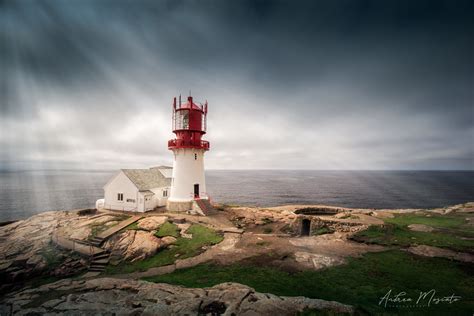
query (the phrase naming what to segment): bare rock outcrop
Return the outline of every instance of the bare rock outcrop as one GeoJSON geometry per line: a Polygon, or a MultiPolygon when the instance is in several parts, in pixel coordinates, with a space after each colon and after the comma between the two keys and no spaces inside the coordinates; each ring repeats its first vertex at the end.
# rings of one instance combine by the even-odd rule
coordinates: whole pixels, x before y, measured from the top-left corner
{"type": "Polygon", "coordinates": [[[161,238],[161,241],[163,245],[163,247],[167,247],[169,245],[176,243],[177,240],[178,239],[172,236],[166,236],[161,238]]]}
{"type": "Polygon", "coordinates": [[[115,254],[119,254],[123,260],[133,261],[142,260],[153,255],[164,245],[160,238],[156,237],[153,233],[139,230],[127,230],[114,236],[104,244],[104,248],[115,254]]]}
{"type": "Polygon", "coordinates": [[[164,216],[149,216],[151,217],[146,217],[138,221],[137,226],[142,229],[149,231],[156,230],[163,224],[167,221],[168,217],[164,216]]]}
{"type": "Polygon", "coordinates": [[[47,212],[30,217],[25,220],[19,221],[0,227],[0,291],[10,283],[27,279],[32,275],[36,275],[42,273],[47,267],[46,258],[42,255],[42,251],[49,246],[53,231],[60,221],[66,219],[69,215],[65,212],[47,212]]]}
{"type": "Polygon", "coordinates": [[[469,253],[465,253],[453,251],[453,250],[436,247],[424,245],[418,245],[412,246],[406,250],[417,255],[432,257],[439,257],[448,258],[452,260],[455,260],[463,262],[474,263],[474,255],[469,253]]]}
{"type": "Polygon", "coordinates": [[[0,303],[0,314],[30,315],[35,314],[53,314],[90,315],[94,314],[119,315],[222,315],[294,315],[306,309],[321,311],[337,314],[354,314],[354,307],[336,302],[302,297],[282,297],[270,294],[259,293],[249,287],[235,283],[223,283],[210,288],[199,289],[168,285],[151,283],[143,281],[108,278],[78,281],[63,280],[34,289],[30,289],[11,294],[2,299],[0,303]]]}
{"type": "Polygon", "coordinates": [[[409,227],[408,228],[413,231],[424,232],[431,232],[435,229],[433,227],[422,224],[411,224],[407,226],[409,227]]]}

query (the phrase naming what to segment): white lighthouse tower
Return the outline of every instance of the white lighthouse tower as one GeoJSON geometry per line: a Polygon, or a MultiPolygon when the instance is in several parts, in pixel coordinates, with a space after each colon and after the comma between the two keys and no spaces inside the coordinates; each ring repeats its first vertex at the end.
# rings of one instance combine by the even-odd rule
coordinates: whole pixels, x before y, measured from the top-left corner
{"type": "Polygon", "coordinates": [[[207,102],[204,104],[193,103],[193,99],[190,95],[187,100],[182,104],[180,96],[178,104],[175,96],[173,103],[173,131],[176,135],[176,138],[168,141],[168,148],[173,151],[174,158],[170,196],[167,201],[167,207],[169,211],[175,211],[180,212],[192,209],[195,200],[202,209],[209,204],[207,199],[204,166],[204,154],[209,148],[209,142],[201,139],[206,132],[207,102]]]}

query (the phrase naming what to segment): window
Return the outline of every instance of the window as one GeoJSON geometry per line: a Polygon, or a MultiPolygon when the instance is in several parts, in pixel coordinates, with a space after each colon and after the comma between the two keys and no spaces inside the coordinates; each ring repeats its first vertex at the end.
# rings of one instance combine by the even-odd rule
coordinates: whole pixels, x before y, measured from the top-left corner
{"type": "Polygon", "coordinates": [[[174,128],[178,130],[185,129],[185,130],[189,129],[189,110],[179,110],[181,111],[176,111],[175,121],[175,125],[174,128]]]}
{"type": "Polygon", "coordinates": [[[189,129],[189,111],[185,111],[184,115],[183,116],[183,129],[189,129]]]}
{"type": "Polygon", "coordinates": [[[118,201],[123,201],[123,193],[118,193],[117,198],[118,201]]]}
{"type": "Polygon", "coordinates": [[[127,199],[126,201],[129,202],[134,203],[137,201],[134,199],[127,199]]]}
{"type": "Polygon", "coordinates": [[[194,157],[196,161],[197,159],[197,154],[195,152],[194,157]]]}
{"type": "Polygon", "coordinates": [[[168,192],[169,191],[165,190],[163,192],[163,197],[167,197],[168,196],[168,192]]]}

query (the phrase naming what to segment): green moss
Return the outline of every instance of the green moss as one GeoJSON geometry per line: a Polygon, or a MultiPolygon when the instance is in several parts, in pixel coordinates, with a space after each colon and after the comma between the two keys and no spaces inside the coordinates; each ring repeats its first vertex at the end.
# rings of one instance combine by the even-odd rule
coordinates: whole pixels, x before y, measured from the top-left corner
{"type": "MultiPolygon", "coordinates": [[[[378,253],[369,253],[359,258],[348,258],[348,264],[334,267],[319,271],[308,271],[291,274],[275,268],[241,264],[236,264],[228,266],[218,266],[210,264],[206,264],[187,269],[178,270],[170,274],[146,278],[149,281],[176,284],[188,287],[208,287],[225,282],[238,282],[252,287],[260,292],[288,296],[303,296],[328,300],[333,300],[355,306],[361,311],[373,314],[388,313],[393,314],[406,313],[415,315],[422,314],[443,314],[454,311],[458,314],[470,315],[474,293],[474,273],[472,265],[468,265],[439,258],[430,258],[417,256],[401,251],[396,250],[378,253]],[[394,294],[403,291],[409,296],[418,297],[421,291],[428,291],[435,288],[437,296],[448,296],[453,294],[462,296],[463,300],[450,304],[441,304],[430,307],[416,308],[385,308],[379,305],[379,300],[391,289],[394,294]]],[[[307,311],[307,315],[312,315],[311,311],[307,311]]]]}
{"type": "Polygon", "coordinates": [[[197,255],[203,251],[202,247],[216,244],[222,241],[223,237],[213,230],[209,228],[200,225],[194,224],[185,232],[192,234],[192,239],[178,237],[176,243],[170,248],[164,249],[153,256],[144,260],[131,263],[129,262],[123,263],[117,266],[113,266],[109,265],[106,269],[106,273],[112,274],[123,273],[129,273],[137,271],[144,271],[150,268],[172,264],[178,259],[182,259],[192,257],[197,255]]]}
{"type": "Polygon", "coordinates": [[[124,230],[141,230],[138,226],[138,222],[135,222],[125,227],[124,230]]]}
{"type": "Polygon", "coordinates": [[[326,234],[333,233],[333,230],[329,229],[331,228],[325,227],[321,227],[312,231],[312,235],[321,235],[326,234]]]}
{"type": "Polygon", "coordinates": [[[268,234],[269,234],[273,232],[273,229],[270,227],[266,227],[263,229],[263,233],[268,234]]]}
{"type": "Polygon", "coordinates": [[[158,237],[160,237],[171,236],[177,238],[180,236],[180,230],[177,225],[174,224],[169,222],[165,222],[164,224],[160,226],[159,230],[154,234],[158,237]]]}

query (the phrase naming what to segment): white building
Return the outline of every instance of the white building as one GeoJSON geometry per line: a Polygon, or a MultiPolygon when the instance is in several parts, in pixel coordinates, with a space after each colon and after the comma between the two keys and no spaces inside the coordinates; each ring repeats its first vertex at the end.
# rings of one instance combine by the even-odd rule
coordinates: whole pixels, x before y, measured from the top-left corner
{"type": "Polygon", "coordinates": [[[104,209],[137,212],[144,212],[149,211],[161,206],[165,206],[170,192],[172,173],[172,167],[161,166],[148,169],[122,169],[113,177],[109,181],[104,187],[104,200],[98,202],[104,209]]]}

